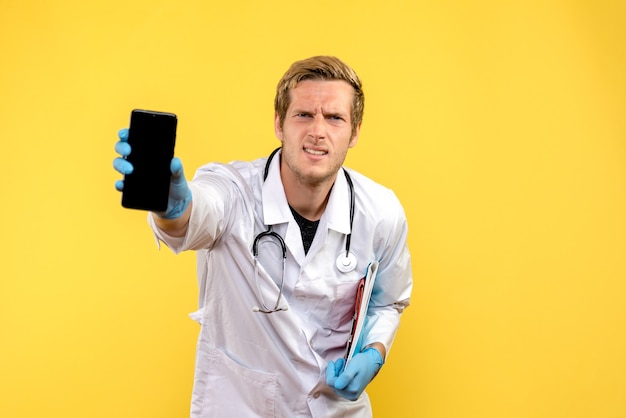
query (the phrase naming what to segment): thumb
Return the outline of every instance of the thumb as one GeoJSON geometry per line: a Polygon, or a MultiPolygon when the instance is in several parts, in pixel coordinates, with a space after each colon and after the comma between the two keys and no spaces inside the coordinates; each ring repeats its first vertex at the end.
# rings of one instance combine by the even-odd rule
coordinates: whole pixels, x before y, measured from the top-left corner
{"type": "Polygon", "coordinates": [[[344,363],[344,359],[340,358],[334,362],[330,361],[327,366],[326,373],[326,382],[328,386],[333,387],[335,386],[335,382],[337,378],[341,373],[344,363]]]}
{"type": "Polygon", "coordinates": [[[336,378],[336,374],[334,361],[330,361],[327,366],[326,371],[326,381],[327,385],[332,387],[336,378]]]}
{"type": "Polygon", "coordinates": [[[357,364],[359,359],[353,358],[353,360],[347,363],[343,371],[337,378],[335,382],[335,388],[340,389],[345,389],[348,385],[354,378],[359,372],[359,365],[357,364]],[[354,360],[358,360],[355,362],[354,360]]]}
{"type": "Polygon", "coordinates": [[[171,162],[170,165],[170,170],[172,174],[172,177],[177,178],[184,178],[184,173],[183,169],[182,162],[178,157],[173,157],[171,162]]]}

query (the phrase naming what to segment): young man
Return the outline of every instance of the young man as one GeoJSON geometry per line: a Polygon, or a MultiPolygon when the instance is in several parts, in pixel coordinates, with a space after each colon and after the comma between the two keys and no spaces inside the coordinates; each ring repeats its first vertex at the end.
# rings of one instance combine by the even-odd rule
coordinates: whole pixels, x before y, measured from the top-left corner
{"type": "MultiPolygon", "coordinates": [[[[393,192],[358,173],[341,167],[349,149],[357,144],[365,101],[359,78],[351,68],[335,57],[319,56],[294,63],[279,82],[275,100],[275,132],[282,145],[273,155],[250,162],[212,163],[200,168],[191,182],[186,182],[180,159],[173,158],[169,206],[165,213],[150,213],[149,221],[157,237],[174,251],[197,250],[201,308],[191,316],[200,323],[191,417],[366,417],[372,414],[369,400],[364,390],[383,364],[397,330],[402,311],[409,303],[412,281],[405,213],[393,192]],[[372,261],[380,263],[358,351],[346,365],[343,359],[351,329],[358,283],[372,261]]],[[[122,130],[116,149],[124,158],[131,150],[126,141],[128,130],[122,130]]],[[[113,162],[120,174],[130,173],[132,166],[122,157],[113,162]]],[[[122,191],[122,180],[115,186],[122,191]]]]}

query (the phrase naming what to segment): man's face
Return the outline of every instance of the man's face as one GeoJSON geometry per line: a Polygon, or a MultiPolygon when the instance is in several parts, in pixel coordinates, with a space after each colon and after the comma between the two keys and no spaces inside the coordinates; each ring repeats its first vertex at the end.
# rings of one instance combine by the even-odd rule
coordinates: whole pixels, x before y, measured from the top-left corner
{"type": "Polygon", "coordinates": [[[304,80],[291,90],[291,102],[287,110],[281,129],[279,117],[275,115],[275,133],[282,143],[282,155],[281,176],[291,176],[297,183],[315,186],[334,181],[337,172],[344,162],[348,150],[357,143],[360,126],[352,136],[351,115],[351,107],[354,91],[352,86],[343,81],[304,80]]]}

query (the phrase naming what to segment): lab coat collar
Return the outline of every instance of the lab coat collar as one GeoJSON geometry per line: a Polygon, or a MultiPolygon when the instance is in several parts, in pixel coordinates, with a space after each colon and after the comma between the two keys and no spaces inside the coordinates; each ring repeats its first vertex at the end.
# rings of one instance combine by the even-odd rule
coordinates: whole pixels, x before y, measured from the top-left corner
{"type": "Polygon", "coordinates": [[[280,158],[282,151],[279,151],[271,161],[267,177],[264,182],[262,190],[263,213],[264,219],[264,224],[268,226],[289,222],[291,215],[280,175],[280,158]]]}
{"type": "Polygon", "coordinates": [[[344,173],[342,172],[347,170],[343,167],[338,173],[330,194],[324,216],[327,220],[327,225],[329,229],[332,229],[342,234],[347,234],[351,233],[350,220],[350,190],[344,173]]]}
{"type": "MultiPolygon", "coordinates": [[[[280,176],[280,151],[271,161],[267,178],[264,183],[262,192],[264,221],[265,225],[276,225],[282,223],[287,223],[292,217],[280,176]]],[[[348,234],[351,232],[350,227],[350,194],[349,187],[342,168],[339,172],[330,193],[326,209],[322,218],[326,220],[326,226],[342,234],[348,234]]]]}

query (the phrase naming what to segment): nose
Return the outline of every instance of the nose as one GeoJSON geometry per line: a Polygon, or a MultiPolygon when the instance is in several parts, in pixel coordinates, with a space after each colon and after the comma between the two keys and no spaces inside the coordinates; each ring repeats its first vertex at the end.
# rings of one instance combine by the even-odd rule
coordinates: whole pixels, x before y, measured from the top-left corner
{"type": "Polygon", "coordinates": [[[326,123],[324,116],[319,114],[313,117],[310,125],[309,134],[314,140],[317,140],[325,138],[326,123]]]}

